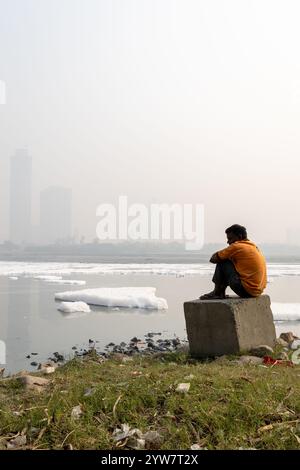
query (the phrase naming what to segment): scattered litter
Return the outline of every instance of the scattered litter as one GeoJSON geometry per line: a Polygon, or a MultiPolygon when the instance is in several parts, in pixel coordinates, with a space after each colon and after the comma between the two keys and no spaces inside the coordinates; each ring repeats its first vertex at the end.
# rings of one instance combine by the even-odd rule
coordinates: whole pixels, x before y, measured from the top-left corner
{"type": "Polygon", "coordinates": [[[134,450],[144,450],[145,448],[145,441],[144,439],[133,436],[130,436],[127,441],[126,446],[134,450]]]}
{"type": "Polygon", "coordinates": [[[297,339],[292,332],[283,332],[282,334],[281,332],[279,339],[283,340],[285,343],[289,344],[293,342],[295,338],[296,339],[297,339]]]}
{"type": "Polygon", "coordinates": [[[194,444],[189,448],[192,450],[201,450],[202,449],[200,445],[198,444],[194,444]]]}
{"type": "Polygon", "coordinates": [[[161,446],[164,440],[162,435],[155,431],[148,431],[143,435],[142,431],[136,428],[130,429],[130,426],[127,424],[121,424],[121,428],[116,428],[113,434],[113,438],[116,443],[117,447],[126,447],[137,450],[150,449],[159,449],[161,446]]]}
{"type": "Polygon", "coordinates": [[[284,351],[280,352],[277,356],[276,359],[283,360],[289,360],[288,354],[284,351]]]}
{"type": "Polygon", "coordinates": [[[293,367],[293,365],[294,365],[292,361],[283,360],[279,359],[273,359],[272,357],[268,356],[264,356],[263,359],[263,364],[268,365],[274,366],[275,365],[280,365],[293,367]]]}
{"type": "Polygon", "coordinates": [[[132,435],[132,431],[135,431],[135,429],[131,431],[131,434],[129,434],[130,432],[130,427],[129,425],[125,423],[126,424],[121,424],[121,428],[116,428],[114,432],[113,433],[113,440],[117,442],[125,439],[131,435],[132,435]]]}
{"type": "Polygon", "coordinates": [[[288,349],[289,345],[289,343],[281,338],[280,337],[276,339],[276,345],[284,348],[288,349]]]}
{"type": "Polygon", "coordinates": [[[190,388],[190,383],[182,383],[178,385],[176,389],[176,392],[184,394],[188,392],[190,388]]]}
{"type": "Polygon", "coordinates": [[[296,349],[300,348],[300,339],[295,339],[291,344],[290,346],[292,350],[298,350],[296,349]]]}
{"type": "Polygon", "coordinates": [[[78,419],[82,416],[83,412],[82,407],[81,405],[78,405],[74,407],[71,412],[71,417],[74,419],[78,419]]]}
{"type": "Polygon", "coordinates": [[[300,364],[300,348],[298,349],[296,349],[291,356],[291,361],[292,359],[293,364],[298,365],[300,364]]]}

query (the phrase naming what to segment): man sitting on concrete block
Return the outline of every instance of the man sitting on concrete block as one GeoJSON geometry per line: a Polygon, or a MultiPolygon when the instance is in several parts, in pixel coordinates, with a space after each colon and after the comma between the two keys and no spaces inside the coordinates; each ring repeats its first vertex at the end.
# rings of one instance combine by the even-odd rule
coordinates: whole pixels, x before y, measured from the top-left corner
{"type": "Polygon", "coordinates": [[[255,297],[261,295],[266,286],[267,281],[266,268],[266,262],[264,257],[256,245],[247,238],[247,232],[245,227],[236,224],[226,229],[228,247],[212,255],[210,262],[216,264],[215,272],[212,280],[216,284],[213,291],[200,297],[201,300],[220,299],[226,298],[225,292],[228,286],[240,297],[244,298],[255,297]]]}

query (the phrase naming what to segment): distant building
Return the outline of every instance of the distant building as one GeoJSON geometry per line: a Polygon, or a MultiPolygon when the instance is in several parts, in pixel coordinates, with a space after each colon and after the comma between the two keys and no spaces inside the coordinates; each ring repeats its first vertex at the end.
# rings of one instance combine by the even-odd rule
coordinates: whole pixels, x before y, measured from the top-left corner
{"type": "Polygon", "coordinates": [[[45,245],[52,244],[63,244],[70,243],[72,234],[72,190],[62,187],[49,187],[41,192],[40,199],[40,242],[45,245]]]}
{"type": "Polygon", "coordinates": [[[17,244],[25,244],[30,242],[31,238],[31,202],[32,166],[32,160],[25,149],[20,149],[11,157],[10,164],[10,241],[17,244]]]}

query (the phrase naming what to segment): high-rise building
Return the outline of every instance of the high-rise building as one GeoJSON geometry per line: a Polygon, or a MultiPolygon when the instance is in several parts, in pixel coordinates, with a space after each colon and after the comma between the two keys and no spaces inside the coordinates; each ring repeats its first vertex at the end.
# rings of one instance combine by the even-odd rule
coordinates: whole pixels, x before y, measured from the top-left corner
{"type": "Polygon", "coordinates": [[[41,192],[40,199],[40,241],[42,244],[69,243],[72,235],[72,190],[62,187],[49,187],[41,192]]]}
{"type": "Polygon", "coordinates": [[[10,161],[10,241],[11,241],[17,244],[25,244],[31,241],[31,195],[32,173],[32,161],[31,156],[29,156],[26,149],[20,149],[15,152],[10,161]]]}

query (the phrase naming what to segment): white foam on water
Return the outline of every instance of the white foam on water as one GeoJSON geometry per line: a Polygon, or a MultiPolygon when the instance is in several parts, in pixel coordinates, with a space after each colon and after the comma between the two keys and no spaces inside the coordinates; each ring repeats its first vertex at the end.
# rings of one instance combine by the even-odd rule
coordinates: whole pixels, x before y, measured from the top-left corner
{"type": "MultiPolygon", "coordinates": [[[[32,276],[34,280],[40,280],[52,282],[56,282],[62,280],[62,276],[46,275],[35,275],[37,276],[32,276]]],[[[30,276],[26,276],[29,277],[31,277],[30,276]]]]}
{"type": "MultiPolygon", "coordinates": [[[[152,275],[181,277],[188,276],[212,276],[215,266],[209,263],[199,263],[195,264],[189,263],[182,264],[178,263],[125,263],[62,263],[50,262],[46,263],[30,262],[0,261],[0,276],[17,277],[23,276],[46,281],[51,282],[62,280],[63,276],[80,275],[152,275]]],[[[271,282],[280,277],[293,276],[300,276],[300,264],[292,264],[268,263],[268,280],[271,282]]],[[[76,281],[76,284],[83,285],[83,281],[76,281]]],[[[71,284],[74,282],[63,282],[66,284],[71,284]]]]}
{"type": "Polygon", "coordinates": [[[167,301],[162,298],[156,297],[156,288],[152,287],[120,287],[118,288],[105,288],[87,289],[75,291],[68,291],[55,294],[55,299],[63,301],[81,301],[91,305],[112,307],[136,308],[161,310],[168,308],[167,301]]]}
{"type": "MultiPolygon", "coordinates": [[[[149,275],[162,275],[179,277],[197,275],[207,276],[213,273],[215,266],[209,263],[196,263],[198,264],[187,263],[183,264],[179,263],[128,263],[124,264],[120,263],[78,263],[48,262],[44,263],[36,262],[18,262],[10,261],[8,262],[0,261],[0,276],[24,276],[42,280],[62,279],[62,276],[69,276],[73,274],[82,275],[140,275],[144,274],[149,275]]],[[[277,277],[290,276],[300,276],[300,264],[290,264],[268,263],[268,276],[271,280],[277,277]]]]}
{"type": "Polygon", "coordinates": [[[58,307],[58,310],[64,313],[68,313],[81,312],[88,313],[90,312],[90,308],[89,305],[84,302],[61,302],[58,307]]]}
{"type": "Polygon", "coordinates": [[[86,281],[82,280],[75,280],[57,279],[49,279],[48,282],[56,284],[75,285],[86,285],[86,281]]]}
{"type": "Polygon", "coordinates": [[[274,277],[293,276],[300,276],[300,264],[288,264],[272,263],[268,263],[267,267],[268,269],[268,277],[274,277]]]}
{"type": "Polygon", "coordinates": [[[272,302],[271,307],[273,313],[273,317],[275,321],[300,321],[300,303],[282,303],[272,302]]]}
{"type": "Polygon", "coordinates": [[[12,280],[18,280],[18,277],[14,276],[10,276],[9,279],[12,280]]]}
{"type": "Polygon", "coordinates": [[[16,275],[21,276],[31,277],[42,280],[58,279],[62,279],[62,276],[68,276],[73,274],[86,275],[123,275],[138,274],[175,276],[179,277],[187,275],[211,275],[215,267],[207,263],[197,264],[176,264],[158,263],[154,264],[140,263],[129,263],[125,264],[119,263],[54,263],[43,263],[11,262],[0,262],[0,275],[5,276],[12,276],[16,275]]]}

